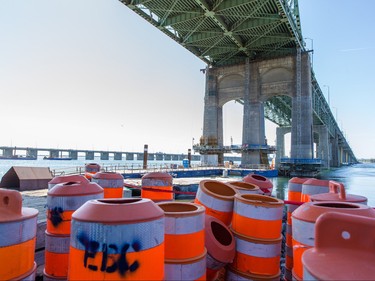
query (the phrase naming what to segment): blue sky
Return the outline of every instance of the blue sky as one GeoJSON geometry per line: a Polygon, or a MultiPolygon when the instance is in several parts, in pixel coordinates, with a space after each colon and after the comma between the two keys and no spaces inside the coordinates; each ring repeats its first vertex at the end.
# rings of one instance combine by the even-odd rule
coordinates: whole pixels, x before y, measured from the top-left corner
{"type": "MultiPolygon", "coordinates": [[[[191,146],[193,137],[197,141],[202,133],[205,77],[199,70],[206,66],[203,62],[116,0],[35,0],[31,1],[0,0],[0,81],[1,105],[0,114],[1,124],[0,145],[93,149],[111,149],[127,151],[143,151],[143,144],[148,144],[150,152],[162,151],[173,153],[185,153],[191,146]]],[[[299,0],[302,29],[306,41],[308,47],[314,47],[313,61],[315,74],[325,94],[330,90],[330,104],[357,157],[375,157],[375,147],[371,145],[375,138],[374,122],[375,118],[374,107],[375,102],[373,76],[375,36],[373,15],[375,0],[299,0]]],[[[240,143],[242,131],[242,106],[233,102],[224,106],[224,142],[229,145],[231,136],[234,143],[240,143]]],[[[275,141],[275,126],[267,122],[267,137],[270,144],[275,141]]]]}

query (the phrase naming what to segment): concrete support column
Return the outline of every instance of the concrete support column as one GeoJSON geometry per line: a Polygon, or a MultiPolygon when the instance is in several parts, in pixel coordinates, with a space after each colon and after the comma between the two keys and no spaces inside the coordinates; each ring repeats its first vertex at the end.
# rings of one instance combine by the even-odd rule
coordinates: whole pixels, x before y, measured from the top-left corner
{"type": "MultiPolygon", "coordinates": [[[[248,60],[245,67],[244,96],[243,131],[243,137],[242,141],[243,145],[265,145],[265,131],[264,110],[264,106],[259,97],[261,94],[260,79],[256,63],[250,64],[248,60]]],[[[253,164],[261,164],[261,158],[260,151],[246,151],[242,153],[242,165],[253,164]]]]}
{"type": "Polygon", "coordinates": [[[109,160],[109,153],[107,152],[101,152],[100,155],[100,159],[103,160],[109,160]]]}
{"type": "Polygon", "coordinates": [[[331,162],[331,166],[334,167],[339,167],[339,150],[338,139],[338,135],[336,134],[334,138],[332,140],[332,147],[331,162]]]}
{"type": "Polygon", "coordinates": [[[8,157],[12,157],[15,151],[15,148],[13,152],[13,148],[6,148],[4,149],[3,150],[3,156],[8,157]]]}
{"type": "MultiPolygon", "coordinates": [[[[204,114],[203,131],[203,135],[199,144],[213,147],[223,146],[222,109],[218,103],[218,78],[213,68],[206,68],[206,84],[204,104],[204,114]]],[[[219,153],[221,154],[203,155],[202,156],[201,160],[203,164],[213,165],[224,164],[218,161],[223,161],[223,153],[219,153]]]]}
{"type": "Polygon", "coordinates": [[[311,159],[313,155],[312,126],[313,122],[312,115],[312,94],[311,71],[311,66],[308,53],[302,53],[299,61],[299,56],[297,53],[296,62],[296,90],[293,94],[292,99],[292,122],[291,145],[291,158],[304,159],[311,159]]]}
{"type": "Polygon", "coordinates": [[[317,126],[315,127],[319,133],[319,140],[318,153],[317,157],[321,159],[322,161],[322,165],[325,169],[330,167],[330,160],[331,158],[329,146],[329,139],[328,128],[324,125],[320,125],[322,126],[317,126]]]}
{"type": "Polygon", "coordinates": [[[277,127],[276,130],[276,152],[275,167],[278,168],[280,163],[281,158],[282,158],[286,157],[285,148],[285,134],[289,133],[291,131],[291,127],[277,127]]]}
{"type": "Polygon", "coordinates": [[[52,158],[58,158],[59,156],[60,151],[58,150],[53,150],[49,151],[49,157],[52,158]]]}
{"type": "Polygon", "coordinates": [[[114,160],[122,160],[122,153],[114,153],[114,160]]]}
{"type": "Polygon", "coordinates": [[[73,159],[71,160],[77,160],[78,158],[78,151],[69,151],[69,157],[73,159]]]}
{"type": "Polygon", "coordinates": [[[34,157],[37,158],[38,154],[38,150],[36,149],[30,149],[32,148],[26,150],[26,156],[30,157],[34,157]]]}
{"type": "Polygon", "coordinates": [[[85,153],[85,159],[88,160],[94,160],[94,152],[93,151],[89,151],[85,153]]]}
{"type": "Polygon", "coordinates": [[[132,153],[127,153],[126,156],[126,160],[134,160],[134,154],[132,153]]]}

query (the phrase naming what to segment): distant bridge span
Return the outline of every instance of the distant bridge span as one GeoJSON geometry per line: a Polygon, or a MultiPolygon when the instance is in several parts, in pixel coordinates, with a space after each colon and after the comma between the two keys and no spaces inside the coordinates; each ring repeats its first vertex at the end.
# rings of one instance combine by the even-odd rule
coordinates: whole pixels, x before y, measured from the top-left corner
{"type": "MultiPolygon", "coordinates": [[[[202,161],[208,164],[223,163],[224,150],[220,152],[223,145],[223,123],[222,108],[225,103],[235,99],[244,105],[243,126],[243,145],[265,146],[264,117],[278,125],[277,132],[277,166],[285,155],[284,134],[291,131],[291,158],[300,163],[318,158],[324,167],[339,166],[343,163],[356,163],[357,159],[336,121],[317,81],[310,60],[310,50],[306,49],[300,23],[298,0],[123,0],[119,0],[125,5],[207,64],[203,130],[203,134],[199,146],[194,146],[202,155],[202,161]],[[317,152],[314,156],[313,143],[317,144],[317,152]],[[200,145],[205,150],[199,150],[200,145]],[[212,147],[211,153],[207,148],[212,147]]],[[[260,164],[264,158],[261,150],[244,150],[242,154],[242,164],[260,164]]]]}

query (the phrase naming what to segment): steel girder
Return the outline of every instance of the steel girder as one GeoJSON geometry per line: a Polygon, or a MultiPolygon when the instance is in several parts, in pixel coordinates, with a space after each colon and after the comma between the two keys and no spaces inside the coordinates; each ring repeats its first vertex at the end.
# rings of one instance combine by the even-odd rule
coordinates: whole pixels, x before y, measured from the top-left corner
{"type": "Polygon", "coordinates": [[[294,53],[297,46],[304,49],[299,17],[298,0],[119,0],[124,4],[209,65],[219,66],[244,62],[247,57],[251,60],[277,57],[294,53]]]}

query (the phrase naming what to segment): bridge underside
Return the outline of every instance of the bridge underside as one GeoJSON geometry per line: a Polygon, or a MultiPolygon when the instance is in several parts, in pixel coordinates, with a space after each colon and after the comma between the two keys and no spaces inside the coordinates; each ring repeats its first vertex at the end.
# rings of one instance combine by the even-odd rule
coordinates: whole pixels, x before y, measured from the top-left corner
{"type": "Polygon", "coordinates": [[[248,58],[252,60],[276,57],[294,53],[296,46],[300,46],[302,40],[297,1],[266,0],[231,0],[227,1],[217,0],[176,0],[172,1],[158,0],[149,1],[135,0],[119,0],[124,4],[185,48],[204,61],[209,65],[220,66],[243,62],[248,58]]]}

